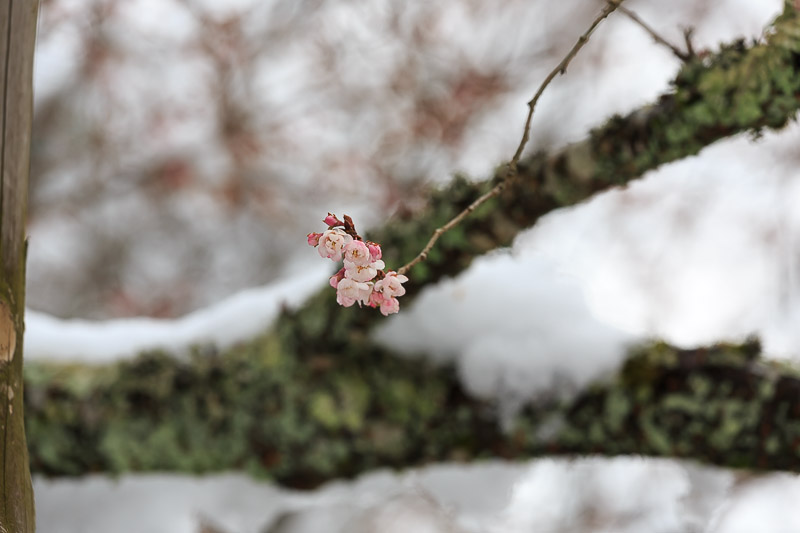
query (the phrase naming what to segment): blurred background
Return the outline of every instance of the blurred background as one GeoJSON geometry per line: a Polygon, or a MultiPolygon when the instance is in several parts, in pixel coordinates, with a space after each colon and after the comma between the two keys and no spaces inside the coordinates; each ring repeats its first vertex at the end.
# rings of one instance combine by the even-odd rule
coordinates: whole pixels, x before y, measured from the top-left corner
{"type": "MultiPolygon", "coordinates": [[[[382,224],[390,213],[419,209],[430,190],[459,174],[482,180],[512,155],[522,132],[528,98],[605,4],[598,0],[411,1],[367,0],[42,0],[35,68],[35,108],[29,217],[28,304],[32,311],[25,343],[33,358],[55,357],[60,349],[76,355],[87,346],[58,332],[81,319],[84,334],[100,338],[115,325],[114,345],[96,359],[133,354],[124,320],[151,316],[166,329],[192,314],[218,306],[255,287],[286,287],[298,271],[323,267],[304,239],[328,211],[353,215],[361,231],[382,224]]],[[[575,390],[617,367],[629,342],[654,335],[685,346],[760,333],[767,351],[780,358],[800,353],[800,335],[796,330],[800,187],[792,182],[800,156],[796,126],[779,133],[727,140],[690,159],[660,168],[632,187],[550,215],[508,249],[485,258],[459,278],[434,287],[381,334],[395,347],[457,362],[469,391],[512,404],[532,395],[575,390]],[[540,356],[526,362],[507,358],[513,344],[540,356]]],[[[281,533],[359,531],[472,532],[736,532],[779,515],[786,519],[774,531],[800,531],[800,517],[789,503],[800,487],[789,475],[758,478],[676,462],[623,459],[436,467],[399,475],[381,472],[311,493],[292,493],[233,474],[200,478],[167,475],[35,481],[40,532],[137,531],[211,533],[281,533]]],[[[612,115],[641,107],[666,91],[681,62],[628,19],[615,13],[543,97],[534,117],[530,150],[554,149],[577,140],[612,115]]],[[[732,0],[629,0],[625,5],[679,46],[686,27],[694,27],[694,47],[701,51],[738,38],[758,39],[783,2],[732,0]]],[[[262,304],[277,307],[288,292],[271,291],[262,304]]],[[[311,286],[325,284],[325,271],[311,286]]]]}
{"type": "MultiPolygon", "coordinates": [[[[604,4],[600,1],[570,0],[557,4],[541,1],[508,0],[490,5],[478,1],[412,2],[325,0],[212,2],[204,0],[43,0],[41,10],[36,63],[36,116],[31,177],[29,299],[32,308],[63,317],[176,316],[209,304],[236,291],[277,279],[304,250],[298,250],[297,235],[309,232],[326,211],[357,213],[360,226],[376,224],[396,209],[413,209],[425,200],[426,187],[449,180],[456,171],[481,179],[512,154],[520,135],[527,98],[604,4]]],[[[579,138],[610,115],[639,107],[665,89],[679,62],[624,17],[611,19],[542,101],[535,123],[531,148],[551,148],[579,138]]],[[[686,0],[662,7],[656,2],[633,1],[630,6],[679,44],[682,26],[694,25],[699,46],[759,32],[781,3],[697,2],[686,0]]]]}

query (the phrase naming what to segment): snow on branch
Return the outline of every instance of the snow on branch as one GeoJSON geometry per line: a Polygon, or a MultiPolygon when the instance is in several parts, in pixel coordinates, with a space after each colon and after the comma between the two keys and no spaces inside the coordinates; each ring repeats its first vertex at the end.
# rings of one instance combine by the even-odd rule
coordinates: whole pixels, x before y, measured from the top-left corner
{"type": "MultiPolygon", "coordinates": [[[[590,132],[588,138],[554,153],[537,153],[521,159],[517,165],[519,174],[501,193],[487,201],[447,232],[427,254],[426,261],[415,266],[413,277],[407,283],[407,302],[419,294],[420,288],[448,276],[454,276],[468,267],[474,258],[498,247],[508,246],[519,232],[534,225],[540,217],[556,209],[576,204],[615,186],[623,186],[659,166],[694,155],[720,139],[747,132],[758,136],[765,128],[780,129],[795,117],[800,105],[800,16],[791,3],[774,22],[763,41],[747,44],[741,41],[723,46],[717,53],[695,57],[683,65],[675,78],[672,91],[626,116],[613,116],[605,125],[590,132]]],[[[505,179],[507,168],[504,164],[497,171],[494,179],[479,183],[457,178],[446,188],[432,194],[427,208],[423,212],[402,214],[368,236],[370,240],[382,243],[383,260],[390,264],[402,264],[425,249],[428,237],[505,179]]],[[[374,317],[342,312],[325,290],[309,301],[295,317],[310,351],[327,348],[331,339],[350,331],[377,323],[374,317]]]]}
{"type": "Polygon", "coordinates": [[[99,471],[118,472],[167,470],[197,473],[237,469],[296,487],[312,487],[333,478],[350,477],[377,467],[407,468],[441,461],[465,461],[486,458],[522,459],[547,455],[641,455],[685,457],[724,466],[797,471],[800,457],[800,375],[798,371],[758,359],[759,345],[719,346],[698,350],[679,350],[660,344],[641,347],[634,352],[615,381],[597,384],[564,405],[544,402],[529,405],[509,421],[491,402],[479,401],[465,394],[453,369],[399,357],[373,346],[346,360],[322,352],[310,361],[299,360],[288,348],[296,340],[287,329],[226,353],[197,353],[186,362],[156,352],[109,367],[33,365],[27,371],[26,407],[32,469],[48,475],[76,475],[99,471]]]}

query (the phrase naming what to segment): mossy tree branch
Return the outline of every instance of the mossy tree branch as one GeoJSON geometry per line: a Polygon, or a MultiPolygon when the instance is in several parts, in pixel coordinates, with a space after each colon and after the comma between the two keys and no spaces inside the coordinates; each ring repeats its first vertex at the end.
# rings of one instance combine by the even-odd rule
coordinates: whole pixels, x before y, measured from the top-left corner
{"type": "Polygon", "coordinates": [[[197,473],[232,469],[243,470],[295,487],[313,487],[323,481],[352,476],[377,467],[407,468],[437,461],[464,461],[493,457],[512,459],[558,454],[637,454],[692,458],[724,466],[800,471],[800,372],[759,360],[757,345],[720,346],[703,350],[680,351],[661,344],[638,348],[615,381],[592,386],[578,398],[562,405],[531,405],[510,422],[511,429],[504,431],[495,405],[473,399],[463,392],[451,368],[435,368],[419,360],[402,359],[372,346],[347,359],[321,353],[312,361],[299,361],[283,348],[292,341],[281,331],[224,355],[198,352],[184,362],[158,352],[108,367],[30,365],[26,398],[32,469],[50,475],[163,470],[197,473]]]}
{"type": "MultiPolygon", "coordinates": [[[[542,216],[558,208],[578,203],[601,191],[626,184],[661,165],[697,154],[705,147],[721,139],[745,132],[758,136],[764,129],[780,129],[795,117],[800,105],[800,15],[792,2],[787,2],[784,12],[772,24],[761,42],[736,41],[705,57],[694,57],[684,64],[674,80],[672,90],[654,102],[627,115],[614,117],[589,134],[588,138],[553,154],[537,153],[524,157],[518,164],[519,174],[498,197],[491,199],[442,236],[424,261],[410,271],[403,306],[410,302],[423,286],[463,271],[476,256],[509,244],[519,232],[531,226],[542,216]]],[[[390,269],[406,263],[423,249],[429,236],[504,178],[507,169],[503,165],[492,180],[476,183],[457,178],[446,188],[432,193],[428,207],[421,213],[402,213],[366,237],[383,245],[384,259],[390,269]]],[[[385,319],[377,313],[343,314],[330,288],[325,287],[293,319],[311,352],[328,345],[342,332],[369,327],[385,319]]]]}
{"type": "Polygon", "coordinates": [[[637,350],[627,362],[615,382],[597,386],[587,391],[567,409],[564,418],[566,422],[551,445],[554,452],[565,453],[575,452],[614,455],[621,453],[635,453],[654,456],[681,457],[736,468],[800,471],[800,371],[785,364],[758,360],[759,348],[757,342],[739,346],[719,346],[709,349],[679,350],[660,344],[637,350]]]}

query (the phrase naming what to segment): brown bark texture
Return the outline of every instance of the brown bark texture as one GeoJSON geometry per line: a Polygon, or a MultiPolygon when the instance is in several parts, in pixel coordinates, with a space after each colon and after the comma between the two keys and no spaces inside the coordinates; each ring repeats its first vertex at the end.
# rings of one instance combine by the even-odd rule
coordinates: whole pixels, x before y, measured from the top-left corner
{"type": "Polygon", "coordinates": [[[0,101],[0,482],[0,531],[11,533],[33,532],[35,528],[34,506],[24,425],[22,364],[25,294],[25,265],[26,251],[25,230],[32,116],[32,89],[33,58],[39,0],[5,0],[0,3],[0,86],[2,90],[0,101]]]}

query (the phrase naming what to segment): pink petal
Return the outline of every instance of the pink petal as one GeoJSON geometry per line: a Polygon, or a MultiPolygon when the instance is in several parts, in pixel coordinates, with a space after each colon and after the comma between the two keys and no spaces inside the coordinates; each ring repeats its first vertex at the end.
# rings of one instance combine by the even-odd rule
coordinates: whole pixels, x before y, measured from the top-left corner
{"type": "Polygon", "coordinates": [[[381,259],[382,255],[382,251],[379,245],[374,243],[368,243],[368,247],[370,255],[370,260],[373,262],[381,259]]]}
{"type": "Polygon", "coordinates": [[[322,236],[322,233],[316,233],[312,232],[307,235],[308,244],[312,246],[318,246],[320,237],[322,236]]]}

